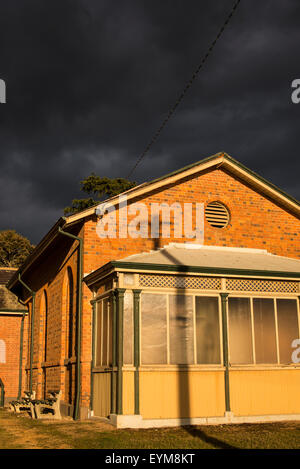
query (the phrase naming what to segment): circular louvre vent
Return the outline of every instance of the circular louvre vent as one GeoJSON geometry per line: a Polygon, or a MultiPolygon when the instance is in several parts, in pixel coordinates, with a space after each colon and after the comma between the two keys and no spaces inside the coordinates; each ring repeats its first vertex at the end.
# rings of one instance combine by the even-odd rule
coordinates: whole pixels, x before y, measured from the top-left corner
{"type": "Polygon", "coordinates": [[[206,219],[211,226],[218,228],[222,228],[227,226],[229,222],[229,217],[230,219],[228,208],[227,210],[226,206],[219,202],[215,201],[216,202],[212,202],[207,205],[205,211],[205,215],[206,219]]]}

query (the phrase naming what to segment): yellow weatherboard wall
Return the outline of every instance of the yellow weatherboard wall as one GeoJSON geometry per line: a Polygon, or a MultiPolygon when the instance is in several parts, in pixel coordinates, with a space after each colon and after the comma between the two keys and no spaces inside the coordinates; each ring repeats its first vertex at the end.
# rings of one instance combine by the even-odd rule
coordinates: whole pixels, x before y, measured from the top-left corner
{"type": "Polygon", "coordinates": [[[94,373],[93,390],[93,406],[94,414],[97,416],[107,417],[110,413],[111,403],[111,391],[110,393],[111,386],[111,382],[110,373],[106,372],[100,372],[98,373],[94,373]]]}
{"type": "Polygon", "coordinates": [[[134,372],[132,371],[123,371],[123,414],[126,415],[133,415],[134,413],[134,372]]]}
{"type": "Polygon", "coordinates": [[[230,371],[230,389],[231,409],[234,414],[238,416],[261,415],[292,414],[300,414],[300,402],[299,398],[300,390],[300,380],[299,369],[257,370],[248,370],[230,371]]]}
{"type": "Polygon", "coordinates": [[[208,371],[167,371],[140,371],[140,413],[144,419],[177,418],[183,418],[219,416],[223,416],[225,411],[224,384],[224,370],[208,371]]]}

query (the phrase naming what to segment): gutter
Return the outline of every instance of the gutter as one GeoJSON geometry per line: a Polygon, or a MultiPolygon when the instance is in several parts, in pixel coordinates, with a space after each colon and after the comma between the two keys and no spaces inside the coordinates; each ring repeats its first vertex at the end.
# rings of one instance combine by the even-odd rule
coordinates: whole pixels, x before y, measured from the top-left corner
{"type": "MultiPolygon", "coordinates": [[[[106,265],[110,264],[115,268],[117,268],[144,271],[152,271],[175,272],[211,274],[242,276],[261,277],[285,278],[292,279],[290,278],[300,279],[300,272],[262,270],[228,268],[200,266],[188,266],[180,264],[164,264],[140,262],[118,261],[111,261],[106,265]]],[[[96,272],[92,272],[90,275],[94,274],[96,272]]],[[[88,279],[89,275],[85,278],[88,279]]],[[[98,270],[102,269],[102,267],[98,270]]]]}
{"type": "Polygon", "coordinates": [[[81,392],[81,369],[80,365],[81,353],[81,328],[82,306],[82,292],[83,252],[83,239],[70,233],[63,231],[61,227],[59,226],[57,231],[61,234],[71,238],[79,242],[79,251],[77,269],[77,348],[76,371],[76,394],[75,403],[74,420],[78,420],[79,418],[80,390],[81,392]]]}
{"type": "Polygon", "coordinates": [[[66,218],[60,217],[59,219],[46,235],[42,239],[27,258],[20,268],[14,274],[6,285],[9,290],[13,291],[13,288],[16,284],[18,280],[18,276],[21,274],[22,276],[26,271],[42,252],[47,248],[57,235],[57,228],[61,225],[66,224],[66,218]]]}
{"type": "MultiPolygon", "coordinates": [[[[36,292],[30,289],[30,288],[21,278],[20,272],[18,275],[18,279],[21,284],[31,293],[32,297],[32,301],[31,322],[31,332],[30,353],[30,380],[29,388],[31,394],[32,392],[32,375],[33,355],[34,334],[34,325],[35,305],[35,300],[36,292]]],[[[20,356],[20,363],[21,365],[22,356],[20,356]]],[[[20,346],[20,354],[21,352],[21,344],[20,346]]],[[[23,320],[22,318],[22,323],[21,328],[23,324],[23,320]]],[[[22,336],[22,342],[23,340],[23,334],[22,336]]]]}

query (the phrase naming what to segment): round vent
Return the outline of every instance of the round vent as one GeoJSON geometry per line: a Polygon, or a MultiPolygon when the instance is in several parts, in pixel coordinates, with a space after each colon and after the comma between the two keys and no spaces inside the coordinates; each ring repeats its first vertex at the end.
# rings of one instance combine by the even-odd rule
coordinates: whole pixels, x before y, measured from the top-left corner
{"type": "Polygon", "coordinates": [[[215,201],[216,202],[212,202],[207,205],[205,211],[205,215],[206,219],[211,226],[218,228],[222,228],[227,226],[229,222],[229,217],[230,219],[228,208],[227,210],[226,206],[219,202],[215,201]]]}

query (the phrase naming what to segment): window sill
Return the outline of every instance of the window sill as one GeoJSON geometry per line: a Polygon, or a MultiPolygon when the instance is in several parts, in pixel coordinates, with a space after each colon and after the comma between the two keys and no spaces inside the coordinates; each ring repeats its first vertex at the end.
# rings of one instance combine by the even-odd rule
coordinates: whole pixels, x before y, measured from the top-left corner
{"type": "Polygon", "coordinates": [[[231,365],[229,366],[229,370],[234,371],[239,371],[239,370],[243,371],[247,370],[251,371],[266,370],[279,370],[296,369],[300,369],[300,363],[298,364],[285,364],[287,365],[281,364],[261,364],[235,365],[231,365]]]}
{"type": "Polygon", "coordinates": [[[193,364],[189,365],[177,365],[165,364],[163,365],[142,365],[139,367],[139,371],[224,371],[225,369],[223,365],[197,365],[193,364]]]}

